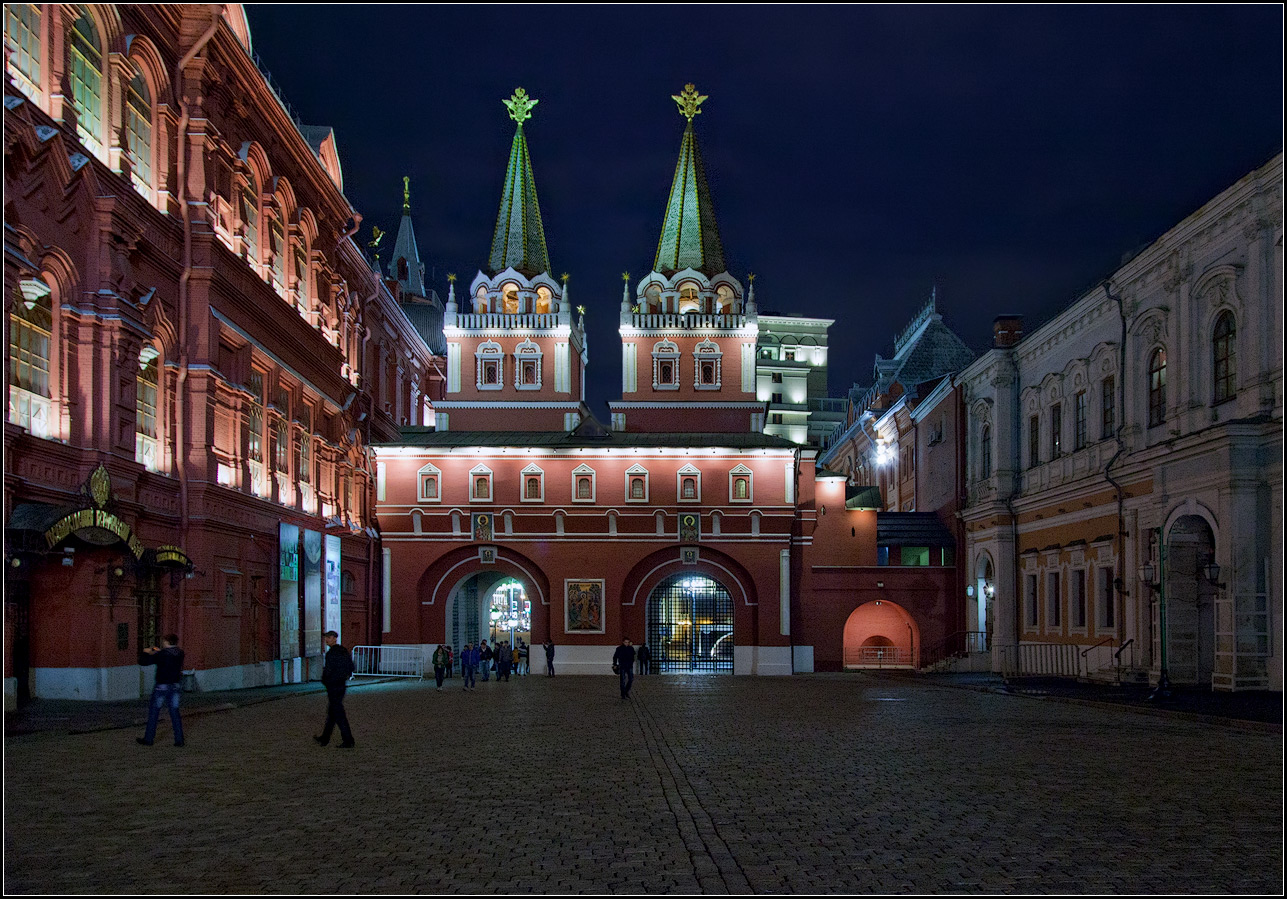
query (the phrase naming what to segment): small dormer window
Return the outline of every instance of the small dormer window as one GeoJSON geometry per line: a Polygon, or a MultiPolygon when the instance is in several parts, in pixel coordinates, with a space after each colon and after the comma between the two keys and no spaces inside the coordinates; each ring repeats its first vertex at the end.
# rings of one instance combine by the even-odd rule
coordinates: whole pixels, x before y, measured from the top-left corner
{"type": "Polygon", "coordinates": [[[418,500],[424,502],[436,502],[440,500],[440,482],[441,474],[440,470],[431,464],[427,464],[418,471],[418,500]]]}

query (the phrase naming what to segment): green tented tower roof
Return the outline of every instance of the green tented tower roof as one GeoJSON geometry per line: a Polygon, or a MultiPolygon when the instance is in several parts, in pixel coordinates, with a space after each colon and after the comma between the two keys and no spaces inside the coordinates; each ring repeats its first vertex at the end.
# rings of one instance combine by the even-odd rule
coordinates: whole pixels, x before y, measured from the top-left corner
{"type": "Polygon", "coordinates": [[[490,273],[494,275],[511,267],[529,277],[551,270],[536,190],[523,124],[538,101],[528,96],[522,88],[518,88],[510,99],[503,101],[517,125],[507,169],[504,188],[489,259],[490,273]]]}
{"type": "Polygon", "coordinates": [[[688,84],[681,95],[674,97],[687,121],[681,144],[679,157],[669,198],[653,270],[669,275],[689,267],[712,277],[727,270],[709,187],[692,120],[701,111],[697,108],[707,97],[699,95],[693,84],[688,84]]]}

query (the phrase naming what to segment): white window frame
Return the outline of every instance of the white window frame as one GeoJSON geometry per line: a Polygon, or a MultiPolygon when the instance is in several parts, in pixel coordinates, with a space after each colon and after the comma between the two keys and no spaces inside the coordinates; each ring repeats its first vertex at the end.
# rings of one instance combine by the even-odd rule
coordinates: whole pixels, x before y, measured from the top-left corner
{"type": "Polygon", "coordinates": [[[681,503],[687,503],[700,504],[702,495],[702,481],[700,469],[690,463],[677,470],[676,476],[676,502],[681,503]],[[696,485],[695,497],[685,498],[683,494],[682,485],[685,477],[695,477],[696,485]]]}
{"type": "Polygon", "coordinates": [[[436,503],[441,503],[443,487],[441,470],[430,463],[427,463],[417,471],[416,485],[417,489],[417,498],[419,502],[436,503]],[[436,495],[431,497],[427,495],[423,488],[426,475],[433,476],[436,486],[436,495]]]}
{"type": "Polygon", "coordinates": [[[653,390],[678,390],[681,382],[680,369],[680,355],[679,347],[674,343],[668,340],[662,340],[655,344],[652,351],[653,367],[653,390]],[[662,361],[670,361],[673,365],[673,381],[664,382],[660,381],[660,369],[662,361]]]}
{"type": "Polygon", "coordinates": [[[754,502],[754,472],[744,464],[739,464],[729,471],[728,480],[728,495],[730,503],[749,504],[754,502]],[[742,498],[735,497],[734,486],[737,479],[745,477],[747,485],[747,496],[742,498]]]}
{"type": "Polygon", "coordinates": [[[520,501],[527,503],[544,503],[544,471],[534,463],[522,468],[520,482],[520,501]],[[539,482],[539,495],[533,498],[527,496],[527,482],[530,477],[537,477],[539,482]]]}
{"type": "Polygon", "coordinates": [[[703,341],[696,346],[693,352],[694,362],[694,390],[717,391],[721,389],[722,377],[722,352],[718,344],[708,339],[703,341]],[[714,374],[713,383],[707,384],[702,382],[701,375],[703,363],[714,363],[714,374]]]}
{"type": "Polygon", "coordinates": [[[475,353],[476,361],[476,386],[478,390],[499,391],[504,387],[505,380],[504,371],[504,353],[500,344],[489,340],[479,345],[475,353]],[[497,368],[496,379],[494,383],[484,383],[484,367],[487,362],[495,362],[497,368]]]}
{"type": "Polygon", "coordinates": [[[587,464],[583,463],[572,470],[571,477],[571,487],[572,501],[576,503],[591,504],[596,501],[597,491],[597,478],[595,470],[587,464]],[[579,497],[577,488],[579,478],[589,476],[590,480],[590,498],[579,497]]]}
{"type": "Polygon", "coordinates": [[[648,469],[637,463],[626,470],[624,483],[625,493],[625,502],[630,503],[640,504],[649,502],[650,487],[648,469]],[[632,480],[640,476],[643,480],[643,498],[636,498],[632,496],[631,486],[632,480]]]}
{"type": "Polygon", "coordinates": [[[470,470],[468,487],[469,499],[470,503],[493,503],[494,491],[494,482],[492,470],[481,463],[470,470]],[[476,497],[475,492],[476,481],[481,476],[485,476],[487,481],[488,493],[487,497],[476,497]]]}
{"type": "Polygon", "coordinates": [[[529,391],[540,390],[542,386],[542,360],[543,354],[539,345],[528,339],[526,339],[515,348],[514,356],[515,362],[514,383],[515,389],[529,391]],[[522,376],[523,364],[531,361],[535,366],[535,381],[531,383],[523,383],[522,376]]]}

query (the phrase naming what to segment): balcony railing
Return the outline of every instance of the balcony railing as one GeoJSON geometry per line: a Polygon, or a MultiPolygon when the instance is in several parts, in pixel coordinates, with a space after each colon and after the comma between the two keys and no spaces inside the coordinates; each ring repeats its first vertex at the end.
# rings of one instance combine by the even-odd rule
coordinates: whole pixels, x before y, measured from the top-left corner
{"type": "Polygon", "coordinates": [[[559,326],[560,313],[521,313],[517,314],[497,313],[457,313],[456,318],[456,327],[468,330],[512,329],[535,330],[549,330],[559,326]]]}
{"type": "Polygon", "coordinates": [[[643,330],[693,329],[712,330],[736,330],[742,328],[747,322],[747,316],[743,314],[665,313],[632,313],[630,319],[631,327],[643,330]]]}

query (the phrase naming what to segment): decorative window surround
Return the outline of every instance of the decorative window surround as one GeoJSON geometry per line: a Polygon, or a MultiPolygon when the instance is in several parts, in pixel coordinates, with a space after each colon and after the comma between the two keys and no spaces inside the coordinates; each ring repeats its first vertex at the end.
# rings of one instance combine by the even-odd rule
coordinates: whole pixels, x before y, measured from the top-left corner
{"type": "Polygon", "coordinates": [[[702,494],[701,487],[701,471],[690,463],[678,470],[676,477],[676,492],[677,502],[684,503],[700,503],[702,494]],[[691,483],[686,485],[689,489],[685,491],[686,483],[690,479],[691,483]]]}
{"type": "Polygon", "coordinates": [[[753,471],[740,463],[729,472],[729,502],[734,503],[752,503],[754,498],[753,483],[753,471]]]}
{"type": "Polygon", "coordinates": [[[420,468],[417,474],[417,483],[418,501],[423,502],[431,502],[436,503],[441,502],[441,471],[431,464],[427,464],[420,468]]]}
{"type": "Polygon", "coordinates": [[[582,464],[572,470],[572,501],[580,503],[591,503],[595,502],[597,484],[595,470],[588,465],[582,464]]]}
{"type": "Polygon", "coordinates": [[[542,385],[542,352],[539,345],[528,339],[526,339],[516,347],[514,355],[515,359],[514,385],[517,390],[540,390],[542,385]]]}
{"type": "Polygon", "coordinates": [[[477,348],[476,355],[476,387],[480,390],[501,390],[504,384],[504,354],[500,344],[493,341],[486,341],[477,348]]]}
{"type": "Polygon", "coordinates": [[[694,388],[698,390],[717,390],[721,389],[722,367],[722,354],[719,345],[709,340],[705,340],[698,344],[694,351],[694,388]]]}
{"type": "Polygon", "coordinates": [[[491,502],[493,497],[493,472],[485,466],[480,464],[471,469],[469,484],[469,502],[491,502]]]}
{"type": "Polygon", "coordinates": [[[648,503],[649,493],[648,470],[641,465],[637,464],[627,469],[625,473],[625,497],[627,503],[648,503]]]}
{"type": "Polygon", "coordinates": [[[522,469],[521,474],[521,501],[528,503],[539,503],[544,502],[544,471],[534,463],[522,469]],[[530,488],[533,481],[535,482],[535,492],[530,488]]]}
{"type": "Polygon", "coordinates": [[[653,390],[678,390],[680,382],[680,353],[677,345],[668,340],[663,340],[655,344],[652,351],[653,363],[653,390]]]}

